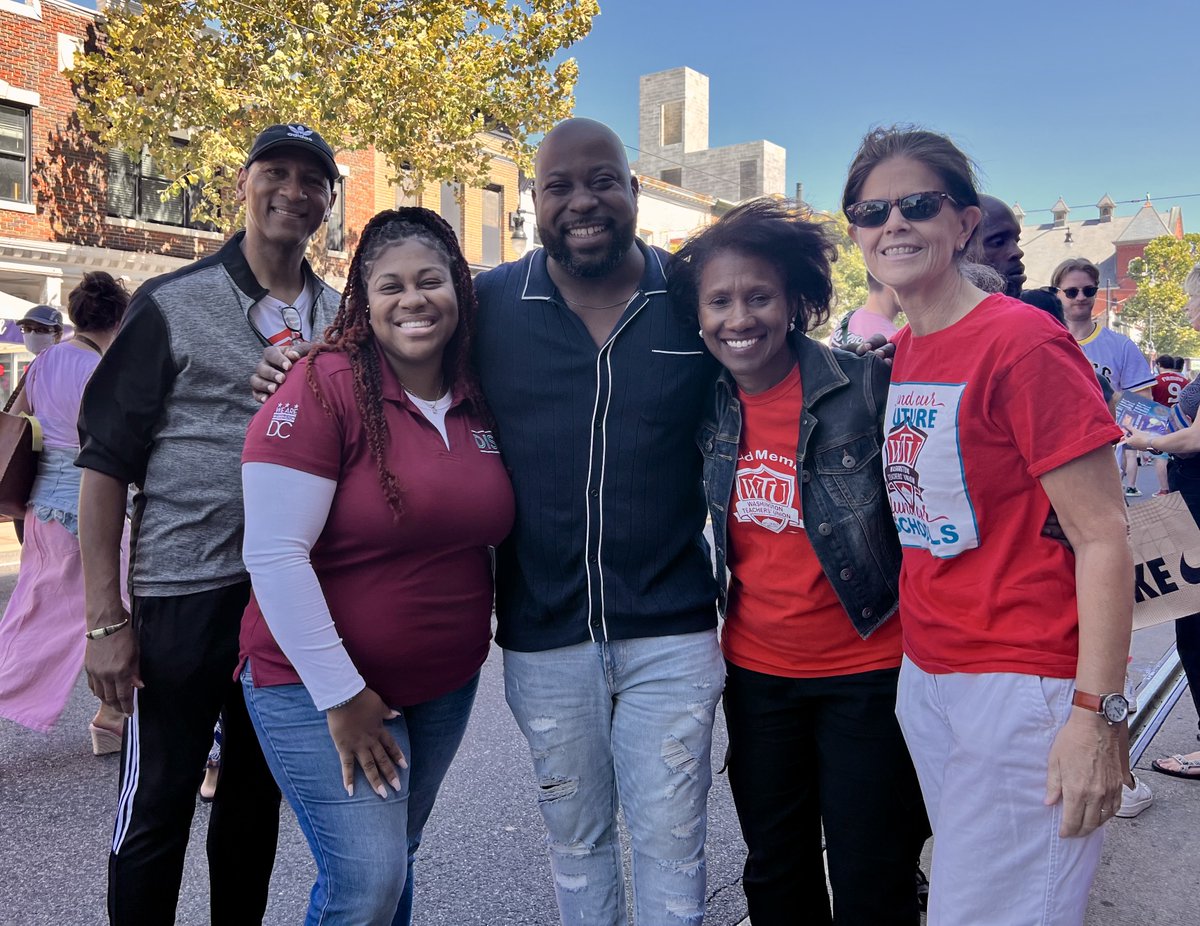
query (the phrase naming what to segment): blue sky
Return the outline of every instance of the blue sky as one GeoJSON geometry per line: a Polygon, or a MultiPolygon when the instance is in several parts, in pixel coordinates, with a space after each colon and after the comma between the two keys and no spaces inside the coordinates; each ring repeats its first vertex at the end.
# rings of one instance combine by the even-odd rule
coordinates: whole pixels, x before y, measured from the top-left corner
{"type": "MultiPolygon", "coordinates": [[[[788,190],[802,180],[806,199],[821,209],[837,207],[848,162],[864,132],[873,124],[911,121],[949,133],[979,165],[983,189],[1011,202],[1018,199],[1032,220],[1050,221],[1049,208],[1061,194],[1073,209],[1071,219],[1096,217],[1095,203],[1106,193],[1119,202],[1151,195],[1157,207],[1183,206],[1186,231],[1200,230],[1200,111],[1197,106],[1195,50],[1200,40],[1200,5],[1194,0],[1094,0],[1086,4],[1056,0],[1008,0],[983,4],[947,0],[689,0],[603,0],[591,34],[570,51],[580,65],[575,112],[610,124],[629,145],[637,145],[638,76],[685,65],[710,78],[710,146],[766,138],[787,148],[788,190]]],[[[1138,206],[1121,204],[1117,215],[1131,214],[1138,206]]]]}

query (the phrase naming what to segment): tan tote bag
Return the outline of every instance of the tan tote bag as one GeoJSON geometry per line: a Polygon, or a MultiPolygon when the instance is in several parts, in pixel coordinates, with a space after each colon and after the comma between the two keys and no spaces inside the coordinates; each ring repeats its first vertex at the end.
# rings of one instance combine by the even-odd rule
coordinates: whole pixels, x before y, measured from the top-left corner
{"type": "Polygon", "coordinates": [[[1130,547],[1135,569],[1135,591],[1132,626],[1135,630],[1182,618],[1200,611],[1200,530],[1180,493],[1174,492],[1130,507],[1128,511],[1130,547]]]}

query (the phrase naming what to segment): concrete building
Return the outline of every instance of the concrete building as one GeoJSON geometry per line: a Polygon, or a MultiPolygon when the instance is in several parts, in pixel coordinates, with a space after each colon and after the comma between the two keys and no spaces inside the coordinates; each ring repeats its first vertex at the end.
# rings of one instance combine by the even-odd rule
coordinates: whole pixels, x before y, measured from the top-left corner
{"type": "Polygon", "coordinates": [[[1019,204],[1013,204],[1013,210],[1022,227],[1020,245],[1025,254],[1024,261],[1027,277],[1026,287],[1049,285],[1053,271],[1062,261],[1072,257],[1084,257],[1096,264],[1100,271],[1101,293],[1097,296],[1096,309],[1110,323],[1117,322],[1121,304],[1136,292],[1136,282],[1129,277],[1129,264],[1135,258],[1141,257],[1147,244],[1155,238],[1165,235],[1183,238],[1182,209],[1176,205],[1165,211],[1158,211],[1148,197],[1133,217],[1114,217],[1115,203],[1107,194],[1096,203],[1096,215],[1070,220],[1071,209],[1061,198],[1051,208],[1051,222],[1039,224],[1026,224],[1026,214],[1019,204]]]}
{"type": "Polygon", "coordinates": [[[786,150],[770,141],[760,140],[713,148],[709,148],[709,82],[707,77],[685,66],[642,76],[639,82],[639,157],[631,166],[636,173],[716,199],[737,202],[766,195],[784,195],[786,184],[786,150]]]}

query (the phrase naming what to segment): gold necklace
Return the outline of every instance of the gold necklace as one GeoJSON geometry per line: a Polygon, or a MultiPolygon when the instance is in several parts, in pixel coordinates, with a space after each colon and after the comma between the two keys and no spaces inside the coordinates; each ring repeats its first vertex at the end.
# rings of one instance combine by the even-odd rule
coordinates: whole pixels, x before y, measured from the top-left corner
{"type": "Polygon", "coordinates": [[[579,307],[591,310],[604,310],[619,306],[628,304],[638,290],[635,290],[630,296],[607,305],[599,306],[595,306],[583,303],[577,300],[564,296],[564,299],[568,302],[579,307]]]}
{"type": "Polygon", "coordinates": [[[438,403],[445,397],[444,388],[444,380],[440,380],[437,392],[437,397],[432,401],[424,398],[414,392],[401,382],[402,386],[408,395],[427,408],[432,413],[438,413],[438,403]]]}

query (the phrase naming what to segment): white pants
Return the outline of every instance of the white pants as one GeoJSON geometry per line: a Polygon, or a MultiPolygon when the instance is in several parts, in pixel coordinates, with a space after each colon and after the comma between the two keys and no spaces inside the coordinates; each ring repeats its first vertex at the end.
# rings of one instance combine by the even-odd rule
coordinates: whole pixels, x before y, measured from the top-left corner
{"type": "Polygon", "coordinates": [[[1063,838],[1058,835],[1062,817],[1062,802],[1044,806],[1049,752],[1054,738],[1068,717],[1074,680],[1007,673],[938,675],[926,673],[905,657],[900,673],[897,712],[918,775],[934,835],[928,926],[1080,926],[1103,843],[1102,828],[1083,838],[1063,838]]]}

